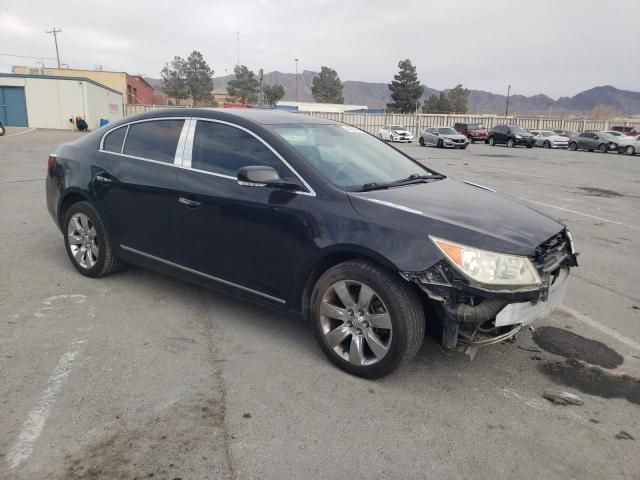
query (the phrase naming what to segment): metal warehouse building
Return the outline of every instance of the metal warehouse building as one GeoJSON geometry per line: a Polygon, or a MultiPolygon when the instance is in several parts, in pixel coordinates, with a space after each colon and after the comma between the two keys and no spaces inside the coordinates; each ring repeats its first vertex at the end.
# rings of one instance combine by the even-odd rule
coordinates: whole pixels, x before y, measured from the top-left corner
{"type": "Polygon", "coordinates": [[[75,129],[73,121],[78,115],[83,117],[91,130],[100,127],[101,120],[111,122],[123,118],[123,101],[121,93],[87,78],[0,73],[0,122],[8,126],[15,126],[57,129],[75,129]]]}

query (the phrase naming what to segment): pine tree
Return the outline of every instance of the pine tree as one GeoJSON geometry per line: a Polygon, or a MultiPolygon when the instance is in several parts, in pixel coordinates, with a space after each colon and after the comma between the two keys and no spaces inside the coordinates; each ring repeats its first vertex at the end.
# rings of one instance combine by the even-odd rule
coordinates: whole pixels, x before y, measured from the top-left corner
{"type": "Polygon", "coordinates": [[[344,103],[344,99],[342,95],[343,87],[342,83],[337,73],[334,69],[322,65],[319,75],[313,78],[311,90],[315,100],[320,103],[336,103],[340,104],[344,103]]]}
{"type": "Polygon", "coordinates": [[[194,105],[204,101],[211,103],[211,93],[213,89],[213,82],[212,78],[214,73],[207,63],[204,59],[201,53],[197,51],[193,51],[186,60],[185,69],[185,80],[188,92],[193,100],[194,105]]]}
{"type": "Polygon", "coordinates": [[[457,113],[467,113],[467,107],[469,90],[463,88],[461,84],[458,84],[457,86],[447,92],[448,99],[450,104],[451,111],[457,113]]]}
{"type": "Polygon", "coordinates": [[[415,111],[418,102],[423,93],[424,88],[420,83],[417,76],[416,68],[408,58],[398,63],[399,72],[394,76],[394,80],[388,85],[393,102],[386,106],[402,113],[409,113],[415,111]]]}
{"type": "Polygon", "coordinates": [[[250,70],[244,65],[237,65],[234,69],[235,78],[227,83],[227,88],[228,94],[232,96],[240,99],[242,103],[250,102],[252,103],[256,101],[258,97],[259,82],[254,72],[250,70]]]}

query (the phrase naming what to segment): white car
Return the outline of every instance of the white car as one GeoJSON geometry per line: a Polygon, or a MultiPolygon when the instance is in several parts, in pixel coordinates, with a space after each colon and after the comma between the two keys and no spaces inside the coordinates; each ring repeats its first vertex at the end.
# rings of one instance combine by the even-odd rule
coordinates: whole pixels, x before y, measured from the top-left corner
{"type": "Polygon", "coordinates": [[[616,131],[604,131],[604,132],[614,136],[617,137],[620,142],[626,142],[633,141],[634,137],[627,135],[622,132],[616,131]]]}
{"type": "Polygon", "coordinates": [[[530,132],[534,138],[534,142],[535,146],[546,148],[568,148],[569,139],[568,137],[560,135],[552,131],[544,130],[530,130],[530,132]]]}
{"type": "Polygon", "coordinates": [[[379,131],[378,136],[381,140],[385,141],[398,142],[406,142],[411,143],[414,138],[411,132],[407,128],[400,125],[389,125],[382,127],[379,131]]]}

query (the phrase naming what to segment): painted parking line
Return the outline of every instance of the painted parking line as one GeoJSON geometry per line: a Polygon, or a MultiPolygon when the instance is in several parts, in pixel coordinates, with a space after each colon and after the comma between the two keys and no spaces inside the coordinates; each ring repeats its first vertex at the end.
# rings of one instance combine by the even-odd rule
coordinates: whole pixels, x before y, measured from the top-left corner
{"type": "Polygon", "coordinates": [[[29,414],[18,437],[17,441],[7,456],[8,467],[11,471],[15,469],[31,456],[34,444],[42,433],[48,417],[61,391],[64,381],[69,374],[74,360],[79,352],[76,348],[81,341],[76,341],[71,344],[71,349],[62,356],[49,379],[38,404],[29,414]]]}
{"type": "Polygon", "coordinates": [[[523,200],[530,203],[541,205],[546,207],[555,209],[582,216],[594,219],[607,223],[609,223],[629,228],[635,230],[640,230],[640,226],[633,225],[620,222],[597,216],[573,210],[542,202],[532,200],[522,197],[518,197],[518,199],[523,200]]]}
{"type": "Polygon", "coordinates": [[[28,133],[33,131],[37,129],[35,128],[31,128],[31,129],[21,132],[5,135],[4,135],[5,137],[16,136],[28,133]]]}

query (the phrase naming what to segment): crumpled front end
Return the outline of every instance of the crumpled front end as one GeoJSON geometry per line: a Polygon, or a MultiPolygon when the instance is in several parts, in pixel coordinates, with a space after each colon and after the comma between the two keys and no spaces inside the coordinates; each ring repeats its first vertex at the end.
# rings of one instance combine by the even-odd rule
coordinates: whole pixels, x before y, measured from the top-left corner
{"type": "Polygon", "coordinates": [[[403,278],[418,285],[435,307],[442,329],[442,343],[445,347],[454,348],[460,344],[479,346],[500,342],[513,337],[521,328],[549,315],[562,301],[566,291],[570,268],[578,265],[570,233],[565,229],[537,247],[534,255],[530,257],[541,279],[541,285],[533,287],[496,288],[478,283],[466,276],[444,259],[423,272],[399,272],[403,278]]]}

